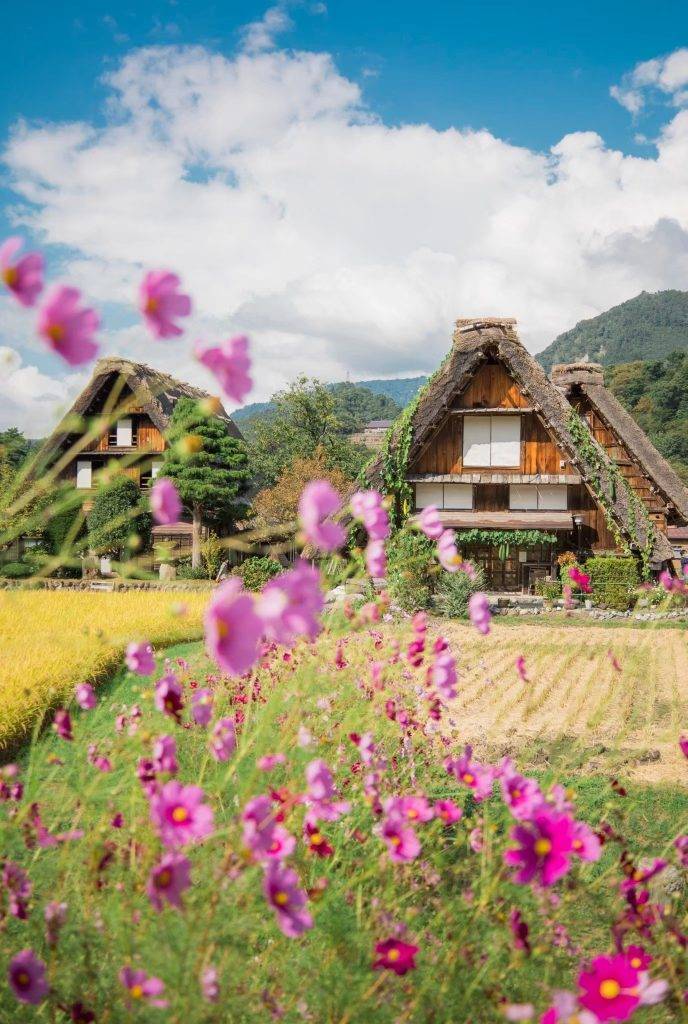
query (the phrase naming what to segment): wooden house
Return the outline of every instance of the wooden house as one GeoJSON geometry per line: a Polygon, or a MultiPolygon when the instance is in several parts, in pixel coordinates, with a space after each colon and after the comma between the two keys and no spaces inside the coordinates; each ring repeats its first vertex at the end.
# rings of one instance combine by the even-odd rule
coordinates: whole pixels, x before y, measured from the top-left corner
{"type": "MultiPolygon", "coordinates": [[[[594,376],[583,384],[560,371],[555,384],[519,341],[514,320],[505,317],[457,320],[451,352],[421,395],[411,421],[406,480],[413,498],[405,511],[412,516],[431,504],[439,509],[442,522],[457,531],[462,553],[484,567],[490,589],[514,591],[531,589],[536,579],[556,574],[556,556],[563,551],[637,553],[656,571],[672,559],[672,548],[666,536],[667,523],[685,522],[688,515],[688,492],[642,432],[594,376]]],[[[377,463],[378,480],[382,478],[384,453],[377,463]]],[[[392,449],[401,438],[391,435],[392,449]]]]}
{"type": "MultiPolygon", "coordinates": [[[[161,469],[163,453],[166,447],[165,434],[176,402],[183,396],[213,402],[213,411],[226,421],[228,431],[239,439],[243,435],[218,401],[205,391],[145,365],[118,358],[104,358],[97,361],[91,379],[37,455],[36,466],[60,464],[60,479],[69,481],[87,497],[94,489],[97,471],[113,461],[143,489],[149,488],[161,469]]],[[[154,542],[166,541],[174,545],[176,555],[190,553],[192,540],[191,516],[185,513],[179,523],[153,527],[154,542]]]]}

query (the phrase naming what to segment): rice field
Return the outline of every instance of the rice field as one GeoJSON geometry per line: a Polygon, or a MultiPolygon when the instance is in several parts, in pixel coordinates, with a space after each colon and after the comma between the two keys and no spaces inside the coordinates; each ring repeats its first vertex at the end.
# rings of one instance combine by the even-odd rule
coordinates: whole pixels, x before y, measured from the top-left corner
{"type": "Polygon", "coordinates": [[[590,772],[611,771],[645,782],[685,781],[685,763],[677,746],[677,736],[688,727],[688,691],[686,687],[686,660],[688,636],[685,631],[664,628],[642,629],[494,623],[490,636],[480,637],[469,624],[436,622],[433,631],[447,637],[458,655],[461,674],[458,698],[453,702],[450,727],[485,753],[512,753],[535,768],[555,763],[590,772]],[[521,679],[515,663],[520,654],[525,658],[526,679],[521,679]]]}
{"type": "Polygon", "coordinates": [[[0,593],[0,752],[27,735],[44,712],[72,694],[76,683],[82,681],[98,682],[109,676],[121,661],[126,645],[132,640],[148,639],[157,647],[202,637],[202,613],[208,597],[207,593],[162,591],[100,592],[19,590],[0,593]]]}

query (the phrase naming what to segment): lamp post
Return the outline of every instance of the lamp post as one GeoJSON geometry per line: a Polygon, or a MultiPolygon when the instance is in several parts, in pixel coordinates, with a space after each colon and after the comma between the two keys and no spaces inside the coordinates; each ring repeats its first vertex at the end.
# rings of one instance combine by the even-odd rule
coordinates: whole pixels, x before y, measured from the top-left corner
{"type": "Polygon", "coordinates": [[[580,531],[583,520],[581,515],[574,515],[573,519],[576,529],[576,551],[577,555],[580,555],[580,531]]]}

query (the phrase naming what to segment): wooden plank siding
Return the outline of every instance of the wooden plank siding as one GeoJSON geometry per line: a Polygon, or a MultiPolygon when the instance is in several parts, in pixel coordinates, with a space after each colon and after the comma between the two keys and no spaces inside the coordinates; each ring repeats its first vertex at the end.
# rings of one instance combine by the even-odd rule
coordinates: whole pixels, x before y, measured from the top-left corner
{"type": "MultiPolygon", "coordinates": [[[[137,447],[152,452],[161,452],[165,450],[165,441],[161,432],[152,422],[147,415],[133,415],[137,432],[137,447]]],[[[104,432],[93,447],[93,451],[106,453],[121,450],[109,444],[110,433],[116,428],[114,423],[108,430],[104,432]]]]}

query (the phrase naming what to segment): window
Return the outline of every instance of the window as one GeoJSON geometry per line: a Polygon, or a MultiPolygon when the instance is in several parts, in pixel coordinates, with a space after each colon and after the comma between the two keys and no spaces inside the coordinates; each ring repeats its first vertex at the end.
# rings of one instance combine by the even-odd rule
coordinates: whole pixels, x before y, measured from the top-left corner
{"type": "Polygon", "coordinates": [[[510,501],[509,506],[511,510],[522,510],[533,511],[537,510],[560,511],[567,511],[567,485],[510,485],[510,501]]]}
{"type": "Polygon", "coordinates": [[[77,488],[84,489],[92,488],[92,466],[90,460],[77,460],[76,473],[76,484],[77,488]]]}
{"type": "Polygon", "coordinates": [[[163,464],[161,460],[156,460],[151,462],[150,466],[141,471],[140,480],[140,486],[143,488],[147,488],[151,486],[153,481],[157,478],[161,471],[163,464]]]}
{"type": "Polygon", "coordinates": [[[151,475],[152,479],[156,479],[161,471],[163,465],[162,461],[153,461],[151,467],[151,475]]]}
{"type": "Polygon", "coordinates": [[[440,509],[453,510],[469,510],[473,508],[473,488],[471,484],[465,484],[417,483],[416,488],[416,509],[422,509],[432,505],[440,509]]]}
{"type": "Polygon", "coordinates": [[[416,508],[421,509],[433,505],[439,508],[443,507],[443,484],[420,483],[416,485],[416,508]]]}
{"type": "Polygon", "coordinates": [[[131,418],[125,418],[117,421],[116,430],[116,443],[117,447],[131,447],[133,439],[132,434],[132,422],[131,418]]]}
{"type": "Polygon", "coordinates": [[[520,442],[521,436],[521,416],[497,415],[493,416],[485,415],[476,416],[466,415],[463,422],[463,465],[479,467],[519,467],[521,462],[520,442]]]}

